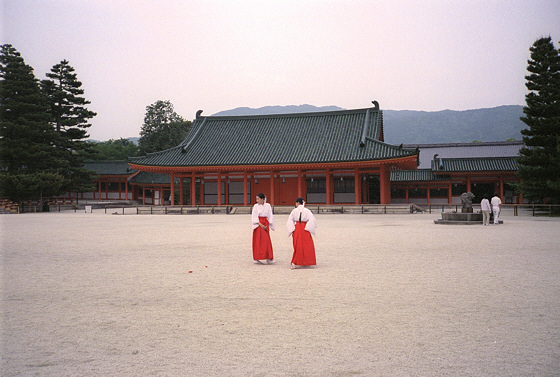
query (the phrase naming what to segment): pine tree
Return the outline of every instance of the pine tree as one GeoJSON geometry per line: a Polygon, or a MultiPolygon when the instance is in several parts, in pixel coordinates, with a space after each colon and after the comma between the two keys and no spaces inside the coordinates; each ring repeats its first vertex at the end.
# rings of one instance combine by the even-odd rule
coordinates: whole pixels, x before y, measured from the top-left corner
{"type": "Polygon", "coordinates": [[[91,144],[86,141],[89,136],[86,130],[92,125],[87,122],[97,114],[87,109],[86,105],[91,104],[83,96],[82,82],[78,81],[74,68],[70,66],[68,61],[63,60],[51,68],[51,72],[45,75],[49,78],[41,82],[42,89],[47,98],[50,109],[51,123],[58,136],[57,146],[63,153],[64,157],[68,162],[68,169],[64,173],[68,180],[66,190],[74,192],[84,192],[92,189],[93,173],[83,168],[84,160],[92,157],[93,149],[91,144]]]}
{"type": "Polygon", "coordinates": [[[49,122],[48,106],[33,72],[33,68],[26,64],[18,51],[10,44],[1,45],[0,60],[0,133],[1,195],[15,201],[20,201],[30,199],[42,199],[42,195],[54,195],[59,193],[64,180],[59,170],[67,165],[61,157],[55,146],[57,137],[49,122]]]}
{"type": "Polygon", "coordinates": [[[529,92],[526,96],[526,106],[522,109],[525,115],[521,119],[529,128],[521,131],[525,145],[520,151],[519,167],[518,176],[522,179],[518,187],[525,198],[532,202],[539,202],[560,203],[560,53],[555,48],[551,37],[538,39],[530,49],[531,53],[527,69],[529,73],[526,77],[526,86],[529,92]]]}

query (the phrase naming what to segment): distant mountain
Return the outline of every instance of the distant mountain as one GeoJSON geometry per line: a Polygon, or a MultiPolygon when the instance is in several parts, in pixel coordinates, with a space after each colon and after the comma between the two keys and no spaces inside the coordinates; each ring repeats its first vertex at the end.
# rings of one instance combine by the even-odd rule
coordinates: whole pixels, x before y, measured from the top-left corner
{"type": "Polygon", "coordinates": [[[232,116],[255,115],[284,114],[295,113],[317,112],[330,111],[343,110],[345,109],[335,106],[329,106],[317,107],[312,105],[304,104],[302,105],[274,106],[267,106],[259,108],[240,107],[233,109],[220,112],[212,115],[217,116],[232,116]]]}
{"type": "Polygon", "coordinates": [[[453,143],[458,143],[478,141],[504,141],[508,139],[521,140],[522,136],[520,131],[527,126],[519,119],[523,114],[521,105],[509,105],[492,108],[486,108],[462,111],[456,111],[448,110],[432,112],[403,110],[403,111],[383,110],[385,142],[392,144],[453,143]]]}
{"type": "MultiPolygon", "coordinates": [[[[497,107],[460,111],[447,110],[431,112],[404,110],[383,110],[385,142],[393,144],[466,143],[476,141],[504,141],[510,139],[521,140],[520,131],[527,127],[520,119],[523,114],[521,105],[506,105],[497,107]]],[[[336,111],[345,109],[337,106],[328,106],[318,107],[306,104],[304,105],[278,106],[269,106],[258,108],[241,107],[216,113],[214,116],[233,116],[279,114],[311,112],[336,111]]],[[[138,137],[132,137],[127,139],[138,145],[138,137]]]]}
{"type": "MultiPolygon", "coordinates": [[[[491,108],[486,108],[462,111],[445,110],[432,112],[403,110],[383,110],[384,120],[384,133],[386,142],[392,144],[459,143],[478,141],[504,141],[508,139],[522,140],[520,131],[527,126],[519,119],[523,114],[521,105],[508,105],[491,108]]],[[[213,114],[217,116],[232,116],[278,114],[345,110],[336,106],[318,107],[307,105],[277,106],[269,106],[258,108],[241,107],[213,114]]]]}

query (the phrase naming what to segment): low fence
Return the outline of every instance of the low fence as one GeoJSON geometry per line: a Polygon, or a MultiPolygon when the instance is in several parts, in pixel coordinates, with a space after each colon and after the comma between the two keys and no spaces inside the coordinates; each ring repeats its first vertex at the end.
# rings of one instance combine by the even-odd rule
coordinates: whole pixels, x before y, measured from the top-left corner
{"type": "MultiPolygon", "coordinates": [[[[19,208],[19,212],[58,212],[69,211],[102,212],[106,214],[136,214],[140,215],[149,214],[169,215],[210,214],[250,214],[253,206],[145,206],[134,204],[126,205],[85,203],[87,204],[61,204],[49,205],[47,209],[42,205],[29,205],[19,208]]],[[[461,212],[462,205],[451,205],[447,204],[441,205],[394,204],[382,205],[316,205],[306,204],[306,207],[316,214],[398,214],[456,212],[461,212]]],[[[515,216],[560,216],[560,205],[548,204],[502,204],[502,212],[507,212],[515,216]]],[[[273,206],[273,214],[289,214],[294,206],[273,206]]],[[[473,211],[480,212],[480,204],[473,204],[473,211]]]]}
{"type": "MultiPolygon", "coordinates": [[[[560,216],[560,205],[550,204],[501,204],[502,211],[508,211],[512,212],[513,216],[525,215],[538,216],[560,216]]],[[[463,206],[459,205],[429,205],[419,206],[415,205],[416,208],[423,209],[429,213],[450,212],[448,211],[461,212],[463,206]]],[[[480,204],[473,204],[473,211],[480,211],[480,204]]]]}
{"type": "MultiPolygon", "coordinates": [[[[92,212],[101,212],[108,214],[169,215],[208,214],[250,214],[252,210],[252,206],[147,206],[133,205],[93,204],[71,204],[64,205],[61,204],[57,205],[49,205],[48,212],[74,211],[75,212],[82,211],[87,213],[92,212]]],[[[416,206],[407,204],[390,204],[387,205],[306,205],[311,211],[317,214],[409,214],[415,212],[419,212],[416,206]]],[[[292,206],[273,206],[273,214],[289,214],[294,207],[292,206]]],[[[47,210],[39,205],[33,206],[26,206],[22,212],[42,212],[47,210]]]]}

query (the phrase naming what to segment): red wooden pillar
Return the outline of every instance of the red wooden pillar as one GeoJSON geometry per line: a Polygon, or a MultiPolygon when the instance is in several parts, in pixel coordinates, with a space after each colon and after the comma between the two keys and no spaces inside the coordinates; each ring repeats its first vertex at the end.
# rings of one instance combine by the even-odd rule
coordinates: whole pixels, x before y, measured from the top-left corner
{"type": "Polygon", "coordinates": [[[390,189],[390,173],[388,168],[385,164],[380,167],[380,204],[391,204],[390,189]]]}
{"type": "Polygon", "coordinates": [[[226,177],[224,191],[225,191],[224,196],[225,205],[229,205],[229,188],[230,178],[226,173],[226,177]]]}
{"type": "Polygon", "coordinates": [[[180,194],[179,203],[181,206],[184,205],[184,177],[180,177],[180,194]]]}
{"type": "Polygon", "coordinates": [[[222,205],[221,196],[222,192],[221,187],[222,180],[221,179],[221,172],[218,172],[217,189],[218,198],[217,205],[220,206],[222,205]]]}
{"type": "Polygon", "coordinates": [[[201,177],[200,192],[200,205],[205,205],[204,196],[204,176],[201,177]]]}
{"type": "Polygon", "coordinates": [[[192,172],[191,178],[190,199],[190,204],[191,206],[195,206],[196,204],[196,177],[195,172],[192,172]]]}
{"type": "Polygon", "coordinates": [[[333,189],[332,185],[333,185],[330,168],[329,170],[328,168],[326,171],[326,204],[328,205],[332,204],[333,198],[333,189]]]}
{"type": "Polygon", "coordinates": [[[471,192],[471,179],[470,175],[467,175],[467,186],[466,190],[467,192],[471,192]]]}
{"type": "Polygon", "coordinates": [[[276,191],[274,189],[275,185],[274,172],[275,171],[271,170],[270,177],[270,198],[269,203],[272,205],[274,205],[275,200],[275,196],[274,192],[276,191]]]}
{"type": "Polygon", "coordinates": [[[98,182],[98,199],[101,199],[101,187],[102,183],[100,179],[98,182]]]}
{"type": "Polygon", "coordinates": [[[355,193],[355,204],[361,204],[361,182],[359,174],[357,169],[355,169],[354,176],[354,183],[355,189],[354,187],[355,193]]]}
{"type": "Polygon", "coordinates": [[[406,184],[405,189],[405,199],[407,204],[409,204],[409,186],[410,185],[406,184]]]}
{"type": "Polygon", "coordinates": [[[504,182],[503,177],[500,177],[500,182],[499,180],[500,188],[500,198],[503,203],[505,202],[504,193],[504,182]]]}
{"type": "Polygon", "coordinates": [[[427,189],[427,204],[430,205],[430,197],[431,199],[430,192],[430,185],[428,182],[427,189]]]}
{"type": "Polygon", "coordinates": [[[248,203],[247,202],[247,192],[248,194],[247,185],[247,173],[245,170],[243,173],[243,204],[245,207],[248,203]]]}
{"type": "MultiPolygon", "coordinates": [[[[173,206],[174,204],[175,186],[174,172],[171,172],[170,175],[170,191],[171,189],[170,198],[170,205],[173,206]]],[[[144,196],[145,198],[145,195],[144,196]]]]}
{"type": "Polygon", "coordinates": [[[302,170],[300,169],[298,169],[297,174],[297,196],[303,198],[302,187],[302,170]]]}

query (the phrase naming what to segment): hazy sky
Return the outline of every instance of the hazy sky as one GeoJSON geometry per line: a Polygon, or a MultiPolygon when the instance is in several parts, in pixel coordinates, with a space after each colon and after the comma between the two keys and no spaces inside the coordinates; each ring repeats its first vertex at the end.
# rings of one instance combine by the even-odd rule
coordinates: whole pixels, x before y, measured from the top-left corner
{"type": "Polygon", "coordinates": [[[311,104],[317,106],[334,105],[349,109],[370,107],[372,100],[378,100],[381,109],[434,111],[446,109],[458,110],[524,104],[526,67],[530,47],[537,38],[551,35],[556,47],[560,47],[560,0],[433,0],[404,1],[302,0],[215,1],[121,0],[1,0],[0,43],[11,43],[35,71],[36,78],[43,79],[52,66],[65,59],[75,68],[91,110],[98,112],[89,131],[92,138],[102,140],[139,135],[147,106],[158,100],[171,100],[177,113],[191,121],[199,108],[207,115],[238,107],[311,104]]]}

